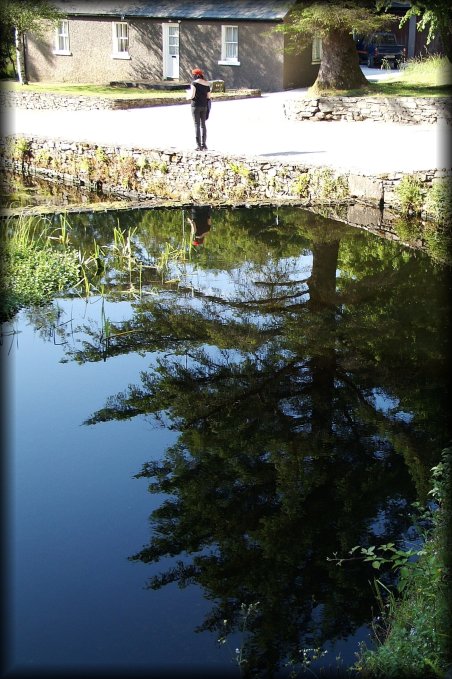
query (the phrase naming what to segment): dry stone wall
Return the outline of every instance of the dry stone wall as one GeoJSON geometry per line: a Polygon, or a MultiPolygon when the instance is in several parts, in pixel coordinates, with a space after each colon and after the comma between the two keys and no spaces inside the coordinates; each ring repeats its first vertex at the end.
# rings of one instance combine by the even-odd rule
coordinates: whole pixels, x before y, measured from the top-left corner
{"type": "Polygon", "coordinates": [[[443,121],[450,125],[452,121],[452,98],[420,97],[320,97],[302,97],[289,100],[284,103],[284,112],[286,117],[291,120],[317,120],[321,121],[330,120],[336,120],[356,121],[371,120],[377,122],[392,122],[412,124],[431,124],[443,121]]]}
{"type": "MultiPolygon", "coordinates": [[[[400,201],[396,189],[404,174],[399,172],[375,175],[337,170],[329,167],[312,167],[296,162],[286,162],[255,157],[239,157],[222,155],[214,152],[176,152],[172,150],[148,150],[60,140],[50,140],[19,135],[0,139],[0,167],[12,168],[115,195],[137,200],[164,199],[182,202],[208,202],[214,204],[256,203],[269,201],[302,205],[341,204],[355,201],[378,208],[400,209],[400,201]]],[[[444,171],[433,169],[414,175],[427,191],[436,181],[450,175],[444,171]]]]}
{"type": "MultiPolygon", "coordinates": [[[[65,95],[49,93],[42,93],[30,91],[24,92],[0,92],[0,109],[15,108],[37,110],[69,110],[73,111],[86,110],[123,110],[137,108],[148,108],[153,106],[186,104],[185,93],[179,97],[171,98],[166,97],[140,98],[134,98],[128,99],[119,97],[117,98],[97,96],[91,96],[65,95]]],[[[222,100],[246,98],[260,96],[260,90],[244,90],[242,91],[231,91],[220,96],[222,100]]]]}
{"type": "MultiPolygon", "coordinates": [[[[452,119],[452,98],[417,97],[314,97],[300,96],[286,101],[284,105],[284,111],[286,118],[294,120],[347,120],[355,121],[372,120],[381,122],[422,123],[435,123],[442,120],[451,125],[452,119]]],[[[185,103],[185,95],[174,99],[162,98],[131,99],[90,96],[64,95],[53,93],[42,93],[30,91],[22,92],[14,92],[0,91],[0,108],[22,108],[38,110],[90,110],[107,109],[112,110],[138,108],[185,103]]],[[[222,100],[261,96],[259,90],[229,91],[221,95],[222,100]]]]}
{"type": "MultiPolygon", "coordinates": [[[[149,106],[149,99],[120,99],[92,96],[62,95],[43,94],[36,92],[20,93],[22,92],[6,93],[2,92],[0,95],[0,108],[17,108],[37,110],[69,110],[73,111],[82,110],[97,110],[102,109],[109,110],[139,108],[149,106]]],[[[152,105],[180,103],[180,100],[162,99],[161,100],[155,99],[152,100],[152,105]]]]}

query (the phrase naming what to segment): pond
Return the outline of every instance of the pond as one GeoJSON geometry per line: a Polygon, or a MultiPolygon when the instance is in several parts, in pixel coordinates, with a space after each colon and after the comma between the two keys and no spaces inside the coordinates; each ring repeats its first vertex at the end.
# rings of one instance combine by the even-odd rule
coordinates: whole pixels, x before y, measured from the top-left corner
{"type": "Polygon", "coordinates": [[[21,312],[2,328],[2,354],[7,376],[8,420],[6,482],[9,509],[7,518],[9,661],[16,671],[46,671],[167,672],[172,676],[288,676],[293,669],[300,676],[350,668],[362,642],[371,643],[372,616],[378,614],[372,565],[350,555],[351,548],[389,543],[406,546],[416,537],[412,530],[412,502],[427,503],[431,471],[450,437],[447,371],[451,290],[449,272],[420,252],[298,208],[245,208],[190,212],[182,209],[71,215],[73,239],[83,252],[94,242],[112,246],[115,227],[127,232],[140,268],[104,273],[87,299],[77,290],[45,307],[21,312]]]}

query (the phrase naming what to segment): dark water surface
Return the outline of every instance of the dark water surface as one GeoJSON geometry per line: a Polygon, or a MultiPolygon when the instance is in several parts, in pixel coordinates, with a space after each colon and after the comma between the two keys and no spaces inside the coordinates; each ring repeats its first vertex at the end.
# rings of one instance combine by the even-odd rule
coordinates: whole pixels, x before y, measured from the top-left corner
{"type": "Polygon", "coordinates": [[[189,245],[188,211],[150,211],[71,217],[79,248],[112,242],[114,226],[133,229],[134,249],[144,265],[138,280],[136,271],[110,276],[88,300],[75,296],[57,300],[51,307],[21,312],[13,322],[3,326],[2,349],[7,375],[10,428],[5,469],[10,510],[7,518],[8,648],[11,666],[20,672],[116,671],[179,674],[281,677],[294,668],[300,677],[318,648],[322,656],[308,667],[318,675],[352,666],[360,641],[368,641],[372,616],[378,612],[371,586],[375,571],[362,561],[334,562],[356,545],[407,544],[411,537],[411,502],[427,500],[431,470],[449,439],[447,377],[450,289],[450,275],[420,253],[297,208],[212,210],[212,227],[199,245],[189,245]]]}

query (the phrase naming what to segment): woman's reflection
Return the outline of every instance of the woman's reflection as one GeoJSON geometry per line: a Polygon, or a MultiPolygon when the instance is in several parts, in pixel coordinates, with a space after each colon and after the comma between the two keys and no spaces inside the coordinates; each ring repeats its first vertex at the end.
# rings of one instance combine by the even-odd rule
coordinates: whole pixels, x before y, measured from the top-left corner
{"type": "Polygon", "coordinates": [[[202,206],[194,206],[191,210],[191,217],[187,217],[191,227],[192,239],[192,245],[196,247],[204,244],[205,237],[211,228],[211,207],[207,204],[202,206]]]}

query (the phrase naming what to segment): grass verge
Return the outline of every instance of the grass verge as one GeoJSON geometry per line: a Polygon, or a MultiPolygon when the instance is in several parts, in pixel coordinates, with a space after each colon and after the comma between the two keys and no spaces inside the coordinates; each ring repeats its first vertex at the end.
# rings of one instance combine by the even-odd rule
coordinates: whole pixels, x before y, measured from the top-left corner
{"type": "MultiPolygon", "coordinates": [[[[8,80],[0,83],[0,89],[4,92],[34,92],[73,96],[102,97],[114,99],[126,99],[130,100],[139,99],[150,100],[157,99],[177,100],[186,101],[185,90],[170,90],[142,87],[128,87],[73,83],[33,83],[22,85],[16,81],[8,80]]],[[[260,90],[243,89],[235,90],[230,89],[225,92],[212,92],[212,98],[218,99],[230,97],[234,95],[241,96],[248,94],[259,96],[260,90]]]]}
{"type": "MultiPolygon", "coordinates": [[[[342,90],[322,90],[320,94],[324,96],[354,96],[359,97],[363,96],[406,97],[446,97],[452,95],[452,66],[446,57],[442,57],[438,55],[431,55],[425,58],[414,58],[407,61],[404,69],[397,74],[377,82],[370,82],[366,85],[358,89],[342,90]]],[[[317,95],[320,93],[312,91],[317,95]]]]}
{"type": "Polygon", "coordinates": [[[78,84],[74,83],[31,83],[27,85],[22,85],[15,81],[6,81],[1,84],[2,91],[48,93],[66,95],[72,95],[92,97],[124,98],[129,99],[154,99],[158,98],[177,99],[185,96],[185,92],[180,90],[168,90],[152,89],[132,87],[115,87],[107,85],[78,84]]]}

